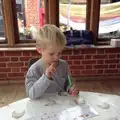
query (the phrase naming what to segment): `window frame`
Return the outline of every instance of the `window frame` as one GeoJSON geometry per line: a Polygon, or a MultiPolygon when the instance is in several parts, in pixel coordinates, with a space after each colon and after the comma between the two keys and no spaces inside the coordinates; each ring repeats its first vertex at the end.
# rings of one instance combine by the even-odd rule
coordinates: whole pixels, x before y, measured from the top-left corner
{"type": "MultiPolygon", "coordinates": [[[[0,42],[0,43],[4,43],[9,47],[20,46],[35,46],[35,40],[31,39],[32,40],[20,40],[19,36],[18,27],[17,17],[16,8],[16,0],[1,0],[2,5],[3,17],[5,31],[5,35],[6,41],[0,42]]],[[[101,0],[87,0],[86,15],[86,29],[92,31],[93,33],[94,41],[94,45],[98,45],[99,44],[98,33],[99,24],[100,10],[100,4],[101,0]]],[[[45,0],[45,18],[46,24],[53,24],[59,27],[59,0],[45,0]]],[[[4,46],[2,44],[0,44],[1,47],[1,45],[4,46]]]]}

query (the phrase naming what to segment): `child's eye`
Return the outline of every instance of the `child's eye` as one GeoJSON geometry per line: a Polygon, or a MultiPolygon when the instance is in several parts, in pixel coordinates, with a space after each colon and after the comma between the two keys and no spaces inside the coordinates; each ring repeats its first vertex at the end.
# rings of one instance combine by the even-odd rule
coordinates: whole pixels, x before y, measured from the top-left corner
{"type": "Polygon", "coordinates": [[[54,53],[49,53],[50,55],[54,55],[54,53]]]}
{"type": "MultiPolygon", "coordinates": [[[[54,55],[55,53],[49,53],[51,56],[54,55]]],[[[56,54],[59,55],[61,54],[61,52],[57,53],[56,54]]]]}
{"type": "Polygon", "coordinates": [[[60,55],[62,53],[60,52],[57,54],[60,55]]]}

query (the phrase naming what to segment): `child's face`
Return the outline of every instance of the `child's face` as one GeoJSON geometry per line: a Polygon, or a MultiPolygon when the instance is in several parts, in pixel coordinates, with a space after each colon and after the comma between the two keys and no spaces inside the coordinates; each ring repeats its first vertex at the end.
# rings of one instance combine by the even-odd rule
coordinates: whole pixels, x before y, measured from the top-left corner
{"type": "Polygon", "coordinates": [[[43,60],[48,64],[53,64],[51,63],[56,62],[60,59],[62,50],[63,50],[63,47],[57,46],[49,46],[44,49],[43,50],[41,49],[39,53],[41,53],[42,57],[43,60]]]}

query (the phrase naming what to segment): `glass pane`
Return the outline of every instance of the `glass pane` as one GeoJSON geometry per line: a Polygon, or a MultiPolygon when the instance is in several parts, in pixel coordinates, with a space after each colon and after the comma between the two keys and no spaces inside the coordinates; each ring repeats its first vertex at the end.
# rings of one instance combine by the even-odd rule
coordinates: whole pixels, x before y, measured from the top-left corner
{"type": "Polygon", "coordinates": [[[60,8],[59,9],[60,13],[59,18],[60,18],[59,22],[60,24],[60,28],[62,31],[69,30],[71,28],[77,30],[85,30],[86,26],[86,1],[88,0],[58,0],[60,1],[59,4],[60,8]]]}
{"type": "Polygon", "coordinates": [[[120,0],[101,0],[100,16],[99,29],[99,38],[120,38],[120,0]]]}
{"type": "Polygon", "coordinates": [[[16,6],[17,14],[18,24],[19,30],[20,40],[29,40],[34,39],[34,34],[36,30],[37,27],[37,30],[41,26],[45,24],[45,13],[44,4],[44,0],[33,0],[35,1],[31,0],[16,0],[16,6]]]}
{"type": "Polygon", "coordinates": [[[1,0],[0,1],[0,41],[5,39],[4,36],[4,27],[3,20],[2,7],[1,0]]]}

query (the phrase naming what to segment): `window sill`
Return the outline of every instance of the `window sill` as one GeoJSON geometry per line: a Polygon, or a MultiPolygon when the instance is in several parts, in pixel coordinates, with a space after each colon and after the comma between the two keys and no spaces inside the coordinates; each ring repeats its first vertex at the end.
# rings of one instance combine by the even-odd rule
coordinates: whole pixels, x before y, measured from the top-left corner
{"type": "Polygon", "coordinates": [[[34,47],[16,47],[12,48],[13,47],[9,48],[0,48],[0,51],[35,51],[37,49],[34,47]]]}
{"type": "MultiPolygon", "coordinates": [[[[23,46],[17,45],[14,47],[4,47],[0,48],[0,51],[35,51],[36,49],[36,47],[35,46],[31,47],[33,46],[23,46]]],[[[116,48],[109,45],[96,46],[94,45],[89,46],[81,45],[77,45],[75,46],[70,46],[68,47],[67,45],[66,49],[83,49],[96,48],[116,48]]]]}
{"type": "Polygon", "coordinates": [[[68,48],[68,46],[65,48],[70,49],[75,49],[82,48],[80,49],[84,48],[82,49],[89,48],[116,48],[110,45],[77,45],[75,46],[69,46],[68,48]]]}

